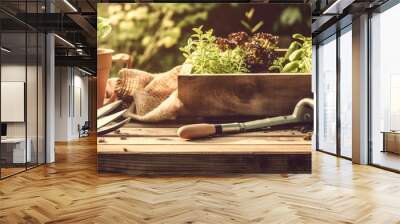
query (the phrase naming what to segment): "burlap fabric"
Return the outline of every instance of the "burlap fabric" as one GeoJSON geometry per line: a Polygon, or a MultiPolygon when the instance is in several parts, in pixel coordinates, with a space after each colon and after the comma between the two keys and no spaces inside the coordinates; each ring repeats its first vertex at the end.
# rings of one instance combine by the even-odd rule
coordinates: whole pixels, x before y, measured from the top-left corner
{"type": "Polygon", "coordinates": [[[145,122],[157,122],[176,118],[179,110],[182,106],[182,104],[178,97],[177,87],[178,83],[178,75],[181,69],[180,65],[167,72],[158,74],[152,74],[142,71],[134,69],[122,69],[119,73],[119,77],[115,90],[118,98],[123,100],[126,105],[130,105],[127,115],[128,116],[134,119],[145,122]]]}

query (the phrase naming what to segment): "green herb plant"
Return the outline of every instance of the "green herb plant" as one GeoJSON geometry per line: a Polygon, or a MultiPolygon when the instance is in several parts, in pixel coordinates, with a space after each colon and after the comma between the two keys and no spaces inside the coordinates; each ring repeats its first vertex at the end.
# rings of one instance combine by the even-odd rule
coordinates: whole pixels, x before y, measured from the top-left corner
{"type": "Polygon", "coordinates": [[[185,63],[192,64],[192,74],[219,74],[228,73],[232,74],[248,72],[244,59],[245,53],[240,47],[236,47],[232,49],[223,50],[215,43],[217,38],[213,34],[213,30],[203,31],[202,26],[193,29],[194,33],[188,38],[187,45],[179,49],[183,52],[183,55],[186,59],[185,63]]]}
{"type": "Polygon", "coordinates": [[[305,37],[300,34],[294,34],[292,37],[295,39],[290,45],[287,52],[285,53],[284,57],[277,58],[269,68],[270,71],[275,71],[287,73],[311,73],[312,67],[311,68],[312,62],[312,41],[310,37],[305,37]]]}

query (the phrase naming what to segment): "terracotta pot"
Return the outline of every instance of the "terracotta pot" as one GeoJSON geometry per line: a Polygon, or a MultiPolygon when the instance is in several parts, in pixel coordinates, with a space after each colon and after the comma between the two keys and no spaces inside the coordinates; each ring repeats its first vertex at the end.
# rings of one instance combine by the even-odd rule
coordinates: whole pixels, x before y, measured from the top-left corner
{"type": "Polygon", "coordinates": [[[112,56],[114,52],[112,49],[103,49],[99,48],[98,50],[97,48],[97,108],[99,108],[104,105],[104,100],[107,81],[111,69],[112,63],[112,56]]]}

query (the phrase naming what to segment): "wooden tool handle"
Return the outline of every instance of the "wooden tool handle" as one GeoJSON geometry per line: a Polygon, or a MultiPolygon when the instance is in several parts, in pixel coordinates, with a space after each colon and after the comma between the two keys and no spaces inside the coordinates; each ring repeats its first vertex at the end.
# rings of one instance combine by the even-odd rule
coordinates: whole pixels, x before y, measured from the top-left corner
{"type": "Polygon", "coordinates": [[[202,123],[204,124],[196,124],[186,125],[179,128],[177,132],[178,136],[184,139],[193,139],[205,137],[213,135],[216,133],[215,125],[202,123]]]}

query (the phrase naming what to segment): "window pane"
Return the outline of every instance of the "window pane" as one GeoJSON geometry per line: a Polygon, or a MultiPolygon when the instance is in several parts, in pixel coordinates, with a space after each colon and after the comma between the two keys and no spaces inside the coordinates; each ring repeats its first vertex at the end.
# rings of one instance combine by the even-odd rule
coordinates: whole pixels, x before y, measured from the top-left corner
{"type": "Polygon", "coordinates": [[[340,138],[341,146],[341,155],[347,157],[352,158],[352,34],[351,30],[341,35],[340,40],[340,108],[341,134],[340,138]]]}
{"type": "Polygon", "coordinates": [[[390,139],[384,139],[383,132],[400,131],[400,107],[399,103],[400,87],[400,72],[398,52],[400,52],[400,46],[398,43],[398,29],[395,28],[400,20],[400,5],[397,5],[392,8],[380,14],[375,14],[371,20],[372,32],[372,56],[371,98],[372,142],[372,162],[376,164],[394,169],[400,170],[400,134],[392,133],[387,134],[390,139]],[[385,141],[387,147],[383,146],[385,141]]]}
{"type": "Polygon", "coordinates": [[[336,41],[334,36],[325,43],[321,44],[318,49],[318,97],[317,101],[318,107],[318,149],[336,154],[336,41]]]}

